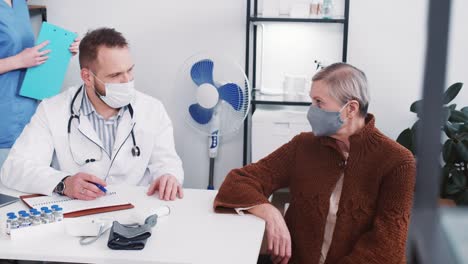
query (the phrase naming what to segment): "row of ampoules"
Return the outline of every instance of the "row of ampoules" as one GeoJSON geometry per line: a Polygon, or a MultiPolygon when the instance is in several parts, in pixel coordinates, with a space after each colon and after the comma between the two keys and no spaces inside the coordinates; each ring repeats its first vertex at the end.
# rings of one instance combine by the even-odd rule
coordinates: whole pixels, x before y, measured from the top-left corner
{"type": "Polygon", "coordinates": [[[18,216],[13,212],[7,213],[6,229],[6,233],[9,235],[12,229],[25,228],[31,226],[35,226],[55,222],[59,222],[63,220],[63,209],[57,205],[52,205],[50,209],[47,207],[41,207],[40,211],[35,208],[31,208],[28,212],[25,210],[18,211],[18,216]]]}

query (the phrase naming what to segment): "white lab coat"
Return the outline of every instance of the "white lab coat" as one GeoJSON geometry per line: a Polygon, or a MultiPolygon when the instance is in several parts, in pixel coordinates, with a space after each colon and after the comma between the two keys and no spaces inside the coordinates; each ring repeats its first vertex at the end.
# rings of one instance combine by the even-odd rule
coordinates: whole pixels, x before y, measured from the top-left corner
{"type": "MultiPolygon", "coordinates": [[[[132,119],[128,110],[123,113],[118,126],[111,158],[104,151],[100,139],[86,116],[81,115],[79,120],[73,119],[70,135],[66,129],[71,113],[70,109],[72,100],[79,87],[73,87],[56,96],[41,102],[31,120],[15,143],[0,172],[0,179],[5,186],[24,192],[50,195],[63,177],[81,172],[92,174],[103,179],[109,184],[147,185],[163,174],[173,174],[182,185],[184,176],[181,161],[175,150],[172,124],[161,102],[156,99],[142,93],[138,92],[131,104],[134,111],[132,119]],[[131,152],[133,145],[131,132],[133,126],[136,143],[141,152],[140,156],[134,157],[131,152]],[[99,161],[89,163],[83,162],[90,157],[99,161]]],[[[84,86],[74,102],[73,109],[77,115],[80,111],[84,86]]]]}

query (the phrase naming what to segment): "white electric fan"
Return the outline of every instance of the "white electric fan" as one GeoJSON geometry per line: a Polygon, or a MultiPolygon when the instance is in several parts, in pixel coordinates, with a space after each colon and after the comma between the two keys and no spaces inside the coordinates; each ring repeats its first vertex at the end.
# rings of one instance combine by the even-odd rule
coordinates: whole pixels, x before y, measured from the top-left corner
{"type": "Polygon", "coordinates": [[[248,79],[240,66],[233,61],[223,56],[198,54],[188,59],[183,65],[177,77],[176,84],[176,89],[183,92],[186,103],[183,107],[185,121],[189,124],[190,127],[197,131],[202,135],[208,137],[209,143],[209,147],[208,154],[210,159],[209,172],[208,189],[214,189],[213,181],[214,177],[214,165],[221,137],[238,131],[248,113],[250,102],[250,89],[248,79]]]}

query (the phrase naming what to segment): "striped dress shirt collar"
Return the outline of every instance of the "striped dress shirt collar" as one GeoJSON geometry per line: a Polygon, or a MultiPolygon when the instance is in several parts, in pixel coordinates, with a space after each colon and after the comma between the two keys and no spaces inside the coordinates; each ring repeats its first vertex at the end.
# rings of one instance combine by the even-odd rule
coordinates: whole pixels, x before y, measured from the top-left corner
{"type": "Polygon", "coordinates": [[[83,87],[84,91],[84,95],[82,100],[81,109],[82,114],[88,117],[88,118],[100,140],[105,151],[110,158],[112,155],[112,149],[114,145],[116,135],[119,122],[122,116],[127,108],[127,106],[121,108],[117,114],[118,115],[113,116],[108,119],[106,119],[97,112],[89,99],[87,95],[86,89],[87,88],[83,87]]]}

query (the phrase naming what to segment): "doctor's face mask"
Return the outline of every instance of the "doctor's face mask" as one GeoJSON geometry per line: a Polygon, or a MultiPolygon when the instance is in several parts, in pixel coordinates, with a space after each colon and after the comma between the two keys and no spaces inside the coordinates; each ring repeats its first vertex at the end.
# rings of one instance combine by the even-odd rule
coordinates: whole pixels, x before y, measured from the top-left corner
{"type": "Polygon", "coordinates": [[[91,71],[90,71],[93,76],[100,82],[104,84],[105,90],[105,96],[100,94],[94,86],[94,88],[97,94],[104,103],[113,108],[117,109],[125,106],[129,104],[133,99],[135,97],[136,91],[134,87],[134,79],[128,82],[122,83],[106,83],[101,80],[91,71]]]}

